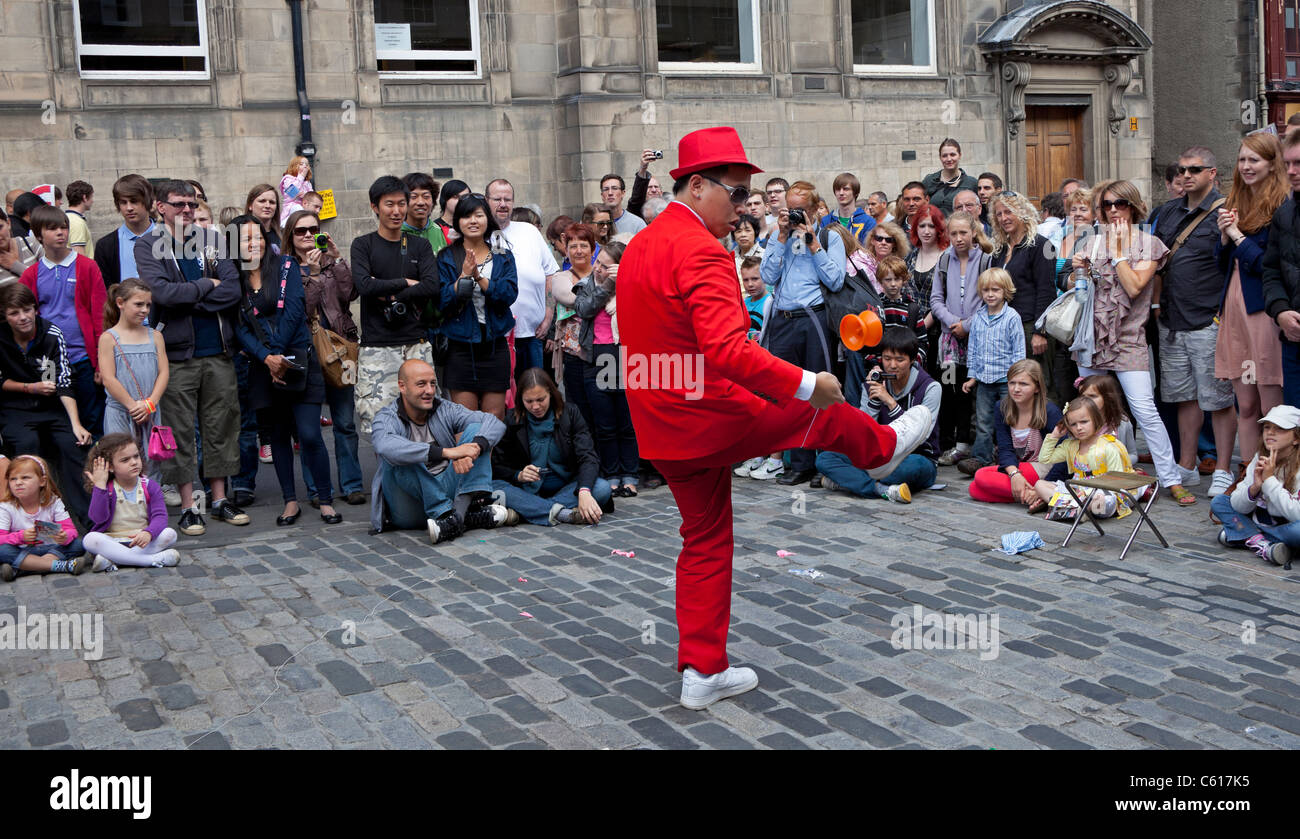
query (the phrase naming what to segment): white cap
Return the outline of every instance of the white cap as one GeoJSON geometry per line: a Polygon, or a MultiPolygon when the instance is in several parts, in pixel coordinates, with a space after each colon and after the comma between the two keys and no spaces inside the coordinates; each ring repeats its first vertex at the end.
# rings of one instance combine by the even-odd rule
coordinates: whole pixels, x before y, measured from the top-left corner
{"type": "Polygon", "coordinates": [[[1262,423],[1269,422],[1282,429],[1294,429],[1300,427],[1300,408],[1287,405],[1280,405],[1271,409],[1267,415],[1258,421],[1262,423]]]}

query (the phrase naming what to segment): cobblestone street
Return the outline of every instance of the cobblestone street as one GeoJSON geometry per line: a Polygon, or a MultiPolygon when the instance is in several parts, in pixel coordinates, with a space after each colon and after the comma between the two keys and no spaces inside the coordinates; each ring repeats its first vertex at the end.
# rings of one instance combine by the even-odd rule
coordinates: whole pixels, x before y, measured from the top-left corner
{"type": "Polygon", "coordinates": [[[757,748],[1300,748],[1297,574],[1267,566],[1250,552],[1220,550],[1204,497],[1189,510],[1160,499],[1153,514],[1173,546],[1166,551],[1145,531],[1124,563],[1116,559],[1131,519],[1111,523],[1104,539],[1081,527],[1069,549],[1059,548],[1066,526],[1028,517],[1021,508],[973,503],[955,469],[941,470],[947,490],[921,493],[910,507],[736,479],[737,547],[730,653],[733,662],[758,669],[760,688],[697,713],[678,707],[673,602],[678,520],[667,488],[644,493],[598,526],[476,531],[435,550],[422,532],[367,536],[363,507],[341,507],[348,521],[326,529],[309,507],[297,528],[274,528],[269,466],[251,528],[233,528],[209,519],[207,537],[187,541],[180,568],[22,578],[0,589],[0,611],[103,613],[106,637],[102,660],[86,661],[78,651],[0,652],[0,747],[7,748],[757,748]],[[984,661],[978,650],[895,650],[890,620],[918,605],[927,610],[997,615],[1001,640],[998,657],[984,661]],[[1049,546],[1015,558],[991,550],[1003,532],[1038,528],[1049,546]],[[815,580],[788,572],[808,567],[822,572],[815,580]],[[1255,623],[1254,644],[1242,641],[1247,621],[1255,623]]]}

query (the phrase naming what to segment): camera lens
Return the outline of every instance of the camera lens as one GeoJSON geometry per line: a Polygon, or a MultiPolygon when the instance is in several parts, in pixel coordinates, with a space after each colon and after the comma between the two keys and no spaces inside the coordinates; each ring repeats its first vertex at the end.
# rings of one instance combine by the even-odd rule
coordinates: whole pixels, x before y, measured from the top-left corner
{"type": "Polygon", "coordinates": [[[390,307],[390,308],[394,316],[401,316],[407,314],[407,306],[402,301],[395,301],[390,307]]]}

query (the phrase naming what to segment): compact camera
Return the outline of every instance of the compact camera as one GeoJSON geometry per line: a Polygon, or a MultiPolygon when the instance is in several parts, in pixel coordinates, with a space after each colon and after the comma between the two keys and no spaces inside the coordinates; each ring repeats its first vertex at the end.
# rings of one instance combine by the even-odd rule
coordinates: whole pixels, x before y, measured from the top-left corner
{"type": "Polygon", "coordinates": [[[664,158],[664,154],[662,150],[653,150],[653,159],[657,160],[661,160],[664,158]]]}
{"type": "Polygon", "coordinates": [[[885,373],[879,368],[874,368],[867,374],[867,380],[870,382],[879,383],[887,379],[893,379],[893,376],[885,373]]]}
{"type": "Polygon", "coordinates": [[[320,233],[314,236],[315,247],[322,251],[328,250],[330,243],[328,234],[320,233]]]}

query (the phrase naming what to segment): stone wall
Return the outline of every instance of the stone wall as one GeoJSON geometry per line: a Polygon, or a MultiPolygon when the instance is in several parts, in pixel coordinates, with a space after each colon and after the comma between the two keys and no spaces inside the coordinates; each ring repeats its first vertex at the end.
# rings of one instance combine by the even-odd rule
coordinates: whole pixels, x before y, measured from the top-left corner
{"type": "MultiPolygon", "coordinates": [[[[545,218],[598,198],[598,179],[610,170],[631,177],[643,147],[663,149],[667,159],[654,171],[666,183],[680,135],[714,123],[736,125],[753,160],[774,176],[812,179],[829,200],[831,179],[842,170],[857,173],[865,188],[896,194],[902,184],[938,168],[937,145],[947,135],[963,141],[965,170],[1004,172],[1007,139],[1000,110],[999,81],[973,42],[1010,5],[1004,0],[935,0],[938,77],[855,77],[849,40],[849,0],[765,0],[761,3],[763,72],[755,75],[659,74],[653,44],[655,12],[651,0],[479,0],[483,78],[437,83],[383,78],[375,71],[372,4],[364,0],[310,0],[305,4],[306,62],[317,158],[315,184],[335,189],[340,218],[331,225],[344,239],[373,226],[365,190],[377,175],[447,167],[477,190],[498,175],[515,183],[517,202],[539,205],[545,218]]],[[[109,188],[120,174],[195,177],[204,183],[214,209],[242,204],[249,187],[260,182],[277,183],[299,141],[289,10],[283,0],[208,0],[210,82],[106,82],[81,79],[76,69],[72,0],[7,0],[0,9],[0,53],[7,57],[0,93],[0,184],[7,187],[84,178],[100,190],[90,223],[98,234],[115,225],[109,188]]],[[[1125,149],[1125,167],[1149,172],[1149,155],[1137,140],[1125,149]]],[[[1127,98],[1131,114],[1149,114],[1149,92],[1141,86],[1127,98]]]]}

